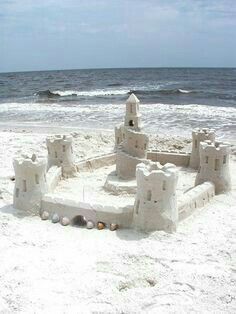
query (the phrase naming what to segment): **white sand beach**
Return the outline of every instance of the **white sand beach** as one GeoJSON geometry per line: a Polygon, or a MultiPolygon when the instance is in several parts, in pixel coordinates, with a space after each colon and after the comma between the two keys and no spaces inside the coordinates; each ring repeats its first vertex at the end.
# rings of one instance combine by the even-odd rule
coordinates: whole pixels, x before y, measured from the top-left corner
{"type": "MultiPolygon", "coordinates": [[[[163,313],[236,313],[236,305],[236,158],[235,151],[231,156],[231,165],[232,191],[227,194],[218,195],[207,205],[179,224],[177,232],[173,234],[162,232],[146,234],[127,229],[122,229],[112,232],[107,229],[99,231],[53,224],[49,221],[42,221],[38,216],[29,216],[25,213],[14,209],[11,204],[14,185],[12,159],[16,154],[30,154],[35,153],[42,156],[46,155],[45,137],[50,133],[70,131],[74,138],[75,159],[79,160],[112,151],[114,146],[114,131],[95,130],[91,131],[74,129],[66,130],[47,127],[38,129],[25,126],[14,128],[3,126],[0,131],[1,148],[0,153],[0,313],[163,313]]],[[[162,149],[190,150],[191,138],[172,136],[165,137],[150,135],[151,147],[162,149]]]]}

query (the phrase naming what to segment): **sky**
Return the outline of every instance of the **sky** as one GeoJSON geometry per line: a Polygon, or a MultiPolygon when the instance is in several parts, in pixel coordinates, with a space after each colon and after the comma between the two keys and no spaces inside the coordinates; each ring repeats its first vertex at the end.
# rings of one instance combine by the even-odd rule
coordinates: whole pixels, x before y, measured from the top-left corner
{"type": "Polygon", "coordinates": [[[64,69],[91,68],[135,67],[236,67],[236,0],[0,0],[0,72],[64,69]]]}

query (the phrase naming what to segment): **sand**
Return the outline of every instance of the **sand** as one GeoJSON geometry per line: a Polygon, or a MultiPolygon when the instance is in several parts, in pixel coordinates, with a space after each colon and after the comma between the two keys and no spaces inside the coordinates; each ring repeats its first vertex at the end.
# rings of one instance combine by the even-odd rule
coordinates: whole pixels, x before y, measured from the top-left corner
{"type": "MultiPolygon", "coordinates": [[[[207,313],[236,313],[236,244],[236,231],[235,227],[236,217],[236,160],[235,155],[231,155],[231,165],[233,189],[229,194],[216,196],[213,201],[184,221],[179,224],[178,231],[174,234],[167,234],[163,232],[155,232],[149,235],[130,230],[120,230],[113,232],[106,230],[99,231],[73,227],[63,227],[48,221],[44,222],[35,216],[28,216],[24,213],[13,209],[11,205],[14,183],[11,179],[14,174],[12,164],[13,155],[21,153],[45,155],[45,135],[56,131],[46,127],[39,130],[19,127],[18,129],[5,128],[0,131],[1,148],[0,153],[0,313],[207,313]]],[[[113,147],[113,132],[105,131],[87,131],[69,130],[73,132],[77,160],[112,151],[113,147]]],[[[151,135],[151,144],[152,148],[189,150],[190,139],[175,137],[161,138],[151,135]]]]}

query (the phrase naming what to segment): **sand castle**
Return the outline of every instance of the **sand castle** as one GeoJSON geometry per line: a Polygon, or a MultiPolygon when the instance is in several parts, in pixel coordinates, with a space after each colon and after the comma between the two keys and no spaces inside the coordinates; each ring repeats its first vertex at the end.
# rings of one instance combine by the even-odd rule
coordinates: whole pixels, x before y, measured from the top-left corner
{"type": "Polygon", "coordinates": [[[74,163],[74,157],[72,137],[67,135],[57,135],[48,137],[46,141],[48,152],[47,160],[34,155],[30,158],[14,158],[15,184],[13,203],[14,207],[40,215],[43,220],[49,219],[54,223],[59,222],[63,225],[85,225],[89,229],[97,226],[99,230],[107,226],[112,230],[119,228],[134,228],[146,232],[160,230],[173,233],[177,228],[179,221],[189,216],[193,211],[209,202],[215,194],[227,192],[231,189],[230,180],[229,164],[230,144],[215,142],[215,131],[210,129],[197,129],[192,131],[192,153],[169,151],[148,150],[149,138],[143,131],[138,98],[132,93],[127,101],[124,123],[115,128],[115,152],[74,163]],[[196,183],[186,187],[183,177],[183,175],[194,174],[196,183]]]}

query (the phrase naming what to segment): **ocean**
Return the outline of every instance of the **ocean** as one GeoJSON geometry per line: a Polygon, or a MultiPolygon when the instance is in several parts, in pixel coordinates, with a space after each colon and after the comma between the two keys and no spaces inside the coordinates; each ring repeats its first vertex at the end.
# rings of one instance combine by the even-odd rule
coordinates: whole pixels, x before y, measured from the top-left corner
{"type": "Polygon", "coordinates": [[[215,128],[219,139],[236,140],[236,68],[137,68],[135,69],[100,69],[47,71],[35,72],[0,73],[0,125],[31,125],[38,126],[47,125],[86,128],[111,129],[117,124],[123,121],[125,109],[124,104],[130,93],[134,92],[141,102],[140,108],[146,132],[151,132],[157,134],[177,135],[190,136],[192,128],[199,127],[206,127],[215,128]]]}

